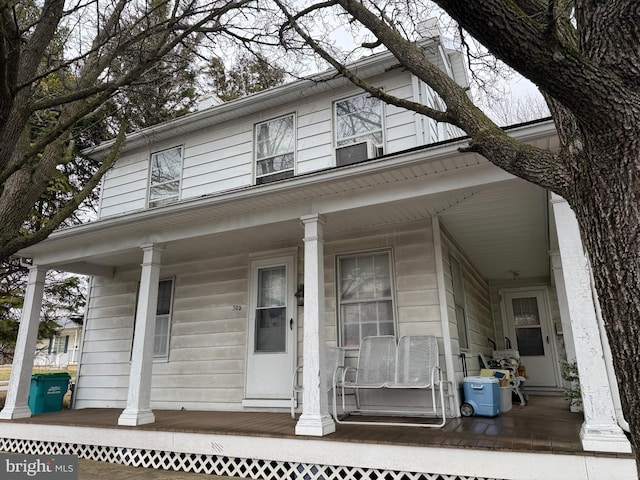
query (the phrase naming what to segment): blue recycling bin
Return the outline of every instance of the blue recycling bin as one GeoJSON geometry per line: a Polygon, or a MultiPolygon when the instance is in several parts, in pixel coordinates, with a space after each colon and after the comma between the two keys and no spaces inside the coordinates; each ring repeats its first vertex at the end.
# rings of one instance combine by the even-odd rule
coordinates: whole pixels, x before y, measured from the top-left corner
{"type": "Polygon", "coordinates": [[[56,373],[38,374],[32,375],[29,394],[28,405],[33,415],[49,412],[61,411],[62,407],[63,397],[67,393],[71,377],[67,372],[57,372],[56,373]]]}

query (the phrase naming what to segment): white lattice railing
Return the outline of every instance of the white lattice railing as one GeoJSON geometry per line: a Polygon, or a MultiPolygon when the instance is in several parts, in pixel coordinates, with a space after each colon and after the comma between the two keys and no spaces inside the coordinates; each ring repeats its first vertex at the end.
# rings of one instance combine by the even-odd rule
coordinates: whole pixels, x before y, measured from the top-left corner
{"type": "Polygon", "coordinates": [[[355,467],[320,465],[222,456],[194,454],[107,446],[74,444],[33,440],[5,439],[0,438],[0,451],[38,455],[76,455],[80,458],[139,467],[218,475],[260,480],[439,480],[497,480],[475,477],[395,471],[355,467]]]}

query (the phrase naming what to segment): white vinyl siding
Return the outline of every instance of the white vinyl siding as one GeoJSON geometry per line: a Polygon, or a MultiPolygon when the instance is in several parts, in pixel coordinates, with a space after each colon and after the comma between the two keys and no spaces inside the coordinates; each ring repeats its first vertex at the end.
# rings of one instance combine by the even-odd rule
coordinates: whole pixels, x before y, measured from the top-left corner
{"type": "MultiPolygon", "coordinates": [[[[217,258],[207,257],[174,265],[163,265],[160,278],[174,278],[169,361],[154,363],[151,398],[152,408],[204,410],[240,410],[243,397],[247,333],[248,266],[250,262],[249,254],[216,252],[217,258]]],[[[336,256],[391,251],[394,292],[394,318],[397,335],[434,335],[442,337],[431,225],[421,221],[395,227],[392,236],[385,229],[362,231],[345,238],[326,242],[324,259],[326,300],[325,307],[327,341],[334,346],[337,341],[336,256]]],[[[76,392],[77,408],[124,408],[126,404],[130,366],[131,339],[133,334],[137,286],[140,278],[140,268],[132,268],[128,270],[118,270],[113,278],[94,277],[85,326],[80,380],[76,392]]],[[[300,362],[303,354],[303,306],[298,308],[298,353],[300,362]]],[[[298,280],[304,278],[303,262],[300,254],[298,280]]]]}
{"type": "Polygon", "coordinates": [[[215,193],[226,190],[250,186],[253,181],[253,141],[252,124],[246,119],[240,119],[217,127],[213,130],[205,130],[189,136],[189,143],[185,147],[184,170],[182,185],[182,198],[187,199],[215,193]]]}
{"type": "MultiPolygon", "coordinates": [[[[364,96],[351,86],[343,86],[332,91],[305,97],[298,101],[280,105],[265,105],[264,110],[254,114],[232,119],[186,134],[176,132],[176,136],[151,145],[149,150],[143,148],[125,153],[105,176],[101,190],[100,217],[104,218],[144,209],[148,204],[150,157],[153,153],[173,149],[178,141],[182,146],[182,168],[180,182],[180,201],[251,186],[256,183],[256,168],[255,125],[266,124],[274,119],[290,117],[294,110],[294,138],[295,174],[299,175],[335,167],[335,153],[336,141],[355,141],[359,135],[336,139],[335,126],[335,103],[364,96]]],[[[389,154],[417,147],[423,139],[416,134],[416,114],[393,106],[381,107],[382,117],[376,121],[381,123],[383,129],[375,128],[375,141],[384,143],[384,153],[389,154]]],[[[402,98],[412,99],[412,79],[409,72],[395,69],[370,80],[384,87],[386,91],[402,98]]]]}
{"type": "MultiPolygon", "coordinates": [[[[174,282],[170,334],[170,348],[168,362],[154,362],[151,399],[153,408],[204,410],[230,410],[238,408],[243,397],[246,341],[247,256],[229,254],[216,259],[206,258],[173,266],[163,267],[162,278],[172,277],[174,282]],[[233,305],[240,305],[240,310],[234,310],[233,305]]],[[[113,279],[95,278],[85,326],[81,373],[82,377],[76,391],[76,408],[124,408],[127,399],[130,365],[131,338],[133,334],[136,293],[140,274],[139,270],[119,271],[113,279]]]]}
{"type": "MultiPolygon", "coordinates": [[[[449,328],[451,332],[454,356],[459,354],[463,351],[485,353],[488,359],[493,351],[487,339],[496,340],[496,332],[492,316],[489,286],[472,264],[468,260],[464,253],[444,231],[441,236],[443,252],[443,271],[445,279],[449,328]],[[464,348],[464,340],[461,341],[456,318],[456,304],[454,298],[451,258],[453,258],[459,263],[464,291],[464,303],[467,339],[467,349],[464,348]]],[[[476,354],[466,354],[466,364],[468,372],[478,372],[480,367],[476,354]]],[[[462,380],[461,363],[457,378],[462,380]]]]}

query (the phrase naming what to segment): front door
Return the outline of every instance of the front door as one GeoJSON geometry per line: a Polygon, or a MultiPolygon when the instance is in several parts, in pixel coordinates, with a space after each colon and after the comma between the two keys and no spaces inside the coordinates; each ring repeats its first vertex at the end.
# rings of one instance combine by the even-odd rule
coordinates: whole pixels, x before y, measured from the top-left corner
{"type": "Polygon", "coordinates": [[[244,406],[287,407],[291,396],[292,375],[295,367],[295,320],[294,273],[295,261],[293,256],[251,261],[251,293],[249,313],[247,351],[247,367],[244,406]]]}
{"type": "Polygon", "coordinates": [[[526,387],[557,387],[559,383],[558,367],[551,329],[550,321],[544,289],[533,289],[504,292],[504,302],[506,317],[505,330],[512,343],[512,347],[520,352],[521,363],[526,367],[527,380],[526,387]]]}

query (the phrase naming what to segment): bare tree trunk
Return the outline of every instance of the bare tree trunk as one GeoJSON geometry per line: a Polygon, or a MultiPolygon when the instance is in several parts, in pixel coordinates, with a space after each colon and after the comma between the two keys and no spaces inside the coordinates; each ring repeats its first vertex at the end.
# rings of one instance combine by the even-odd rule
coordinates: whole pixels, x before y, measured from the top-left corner
{"type": "Polygon", "coordinates": [[[624,413],[629,425],[637,463],[640,472],[640,461],[638,440],[640,436],[640,396],[637,391],[640,373],[640,197],[640,115],[634,129],[624,130],[616,127],[602,128],[602,134],[590,133],[586,142],[584,158],[576,158],[574,190],[572,198],[568,199],[577,217],[581,229],[581,233],[592,267],[606,330],[612,352],[624,413]]]}

